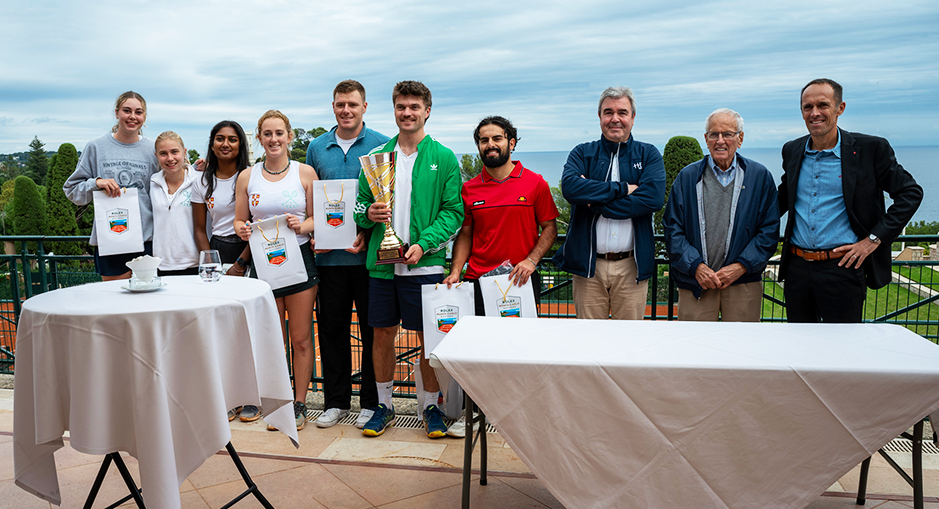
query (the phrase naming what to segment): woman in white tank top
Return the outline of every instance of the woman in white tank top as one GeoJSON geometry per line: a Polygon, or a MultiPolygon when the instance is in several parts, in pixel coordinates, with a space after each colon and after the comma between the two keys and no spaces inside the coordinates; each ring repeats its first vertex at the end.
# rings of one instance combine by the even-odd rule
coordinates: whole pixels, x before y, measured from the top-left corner
{"type": "Polygon", "coordinates": [[[265,162],[258,163],[249,171],[242,171],[237,179],[234,229],[240,238],[247,241],[251,234],[249,217],[256,221],[287,213],[287,225],[297,236],[308,274],[307,282],[273,290],[282,325],[287,312],[290,317],[289,325],[291,345],[293,352],[293,370],[295,390],[294,411],[298,430],[302,429],[308,416],[305,401],[314,363],[314,349],[312,339],[312,314],[319,280],[309,237],[314,228],[312,213],[312,182],[318,178],[312,166],[289,160],[289,156],[293,133],[288,118],[279,111],[269,110],[258,120],[257,137],[266,154],[265,162]]]}

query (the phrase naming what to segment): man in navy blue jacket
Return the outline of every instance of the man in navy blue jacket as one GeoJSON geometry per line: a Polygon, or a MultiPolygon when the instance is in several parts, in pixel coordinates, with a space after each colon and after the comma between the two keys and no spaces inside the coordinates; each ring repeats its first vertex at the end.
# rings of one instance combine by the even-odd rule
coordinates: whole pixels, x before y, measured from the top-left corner
{"type": "Polygon", "coordinates": [[[570,154],[563,172],[561,186],[563,195],[572,205],[571,220],[566,239],[553,260],[558,267],[573,274],[573,294],[577,318],[604,319],[642,319],[646,305],[649,279],[655,271],[654,262],[653,215],[664,204],[665,172],[662,158],[655,146],[632,139],[631,131],[636,114],[635,99],[631,90],[624,87],[609,87],[601,94],[598,111],[602,136],[599,140],[578,145],[570,154]]]}
{"type": "Polygon", "coordinates": [[[702,321],[760,321],[763,294],[762,275],[768,260],[774,254],[779,238],[779,216],[774,178],[764,165],[735,154],[744,139],[743,118],[733,110],[721,108],[707,116],[705,136],[709,155],[683,168],[674,181],[664,217],[665,239],[671,265],[671,275],[679,288],[679,319],[702,321]]]}

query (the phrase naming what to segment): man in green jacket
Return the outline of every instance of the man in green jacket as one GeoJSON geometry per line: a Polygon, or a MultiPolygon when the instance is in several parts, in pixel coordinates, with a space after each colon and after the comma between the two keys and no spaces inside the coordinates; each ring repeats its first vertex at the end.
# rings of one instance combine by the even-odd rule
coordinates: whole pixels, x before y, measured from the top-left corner
{"type": "MultiPolygon", "coordinates": [[[[374,328],[373,359],[379,402],[370,421],[362,428],[365,436],[379,436],[394,421],[395,415],[392,400],[395,360],[395,344],[399,322],[405,329],[416,331],[423,346],[421,285],[440,283],[443,279],[447,243],[458,233],[464,217],[461,193],[462,183],[458,163],[454,153],[425,134],[424,125],[431,112],[431,92],[424,84],[414,81],[402,81],[393,88],[393,99],[398,135],[371,152],[396,152],[394,201],[393,206],[375,200],[364,173],[360,175],[359,192],[356,202],[354,218],[359,226],[371,229],[367,263],[370,279],[368,324],[374,328]],[[389,218],[396,233],[408,247],[403,263],[376,265],[377,251],[389,218]]],[[[429,438],[445,437],[447,429],[437,403],[439,388],[434,371],[422,351],[420,361],[425,400],[422,404],[424,422],[429,438]]]]}

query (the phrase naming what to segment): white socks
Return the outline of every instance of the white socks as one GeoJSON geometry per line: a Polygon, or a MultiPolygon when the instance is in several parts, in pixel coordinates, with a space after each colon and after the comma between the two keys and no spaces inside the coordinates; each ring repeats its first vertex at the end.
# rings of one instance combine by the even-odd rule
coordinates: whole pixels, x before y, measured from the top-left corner
{"type": "Polygon", "coordinates": [[[379,402],[380,404],[384,404],[388,409],[393,409],[392,399],[393,391],[393,380],[388,382],[376,382],[377,389],[379,402]]]}
{"type": "Polygon", "coordinates": [[[424,403],[422,408],[425,409],[430,406],[438,404],[439,391],[435,391],[431,393],[428,391],[424,393],[424,403]]]}

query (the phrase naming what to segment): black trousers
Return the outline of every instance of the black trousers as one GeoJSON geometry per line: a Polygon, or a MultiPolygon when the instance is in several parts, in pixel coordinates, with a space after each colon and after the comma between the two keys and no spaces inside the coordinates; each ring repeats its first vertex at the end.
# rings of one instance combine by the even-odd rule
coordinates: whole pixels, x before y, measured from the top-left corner
{"type": "Polygon", "coordinates": [[[862,322],[864,302],[867,294],[864,268],[856,269],[837,266],[840,260],[807,261],[792,254],[785,278],[784,293],[789,323],[858,323],[862,322]]]}
{"type": "Polygon", "coordinates": [[[324,382],[325,408],[350,409],[352,390],[351,318],[353,303],[357,312],[362,349],[360,401],[362,408],[372,408],[379,405],[372,358],[372,352],[374,336],[372,327],[367,325],[368,307],[368,272],[364,265],[352,266],[319,266],[319,287],[317,309],[318,334],[324,382]]]}

